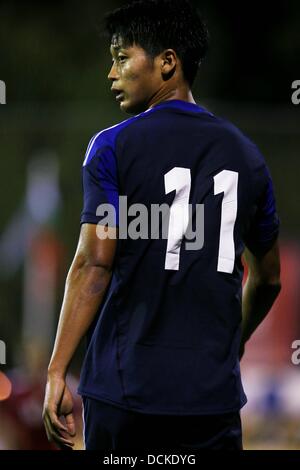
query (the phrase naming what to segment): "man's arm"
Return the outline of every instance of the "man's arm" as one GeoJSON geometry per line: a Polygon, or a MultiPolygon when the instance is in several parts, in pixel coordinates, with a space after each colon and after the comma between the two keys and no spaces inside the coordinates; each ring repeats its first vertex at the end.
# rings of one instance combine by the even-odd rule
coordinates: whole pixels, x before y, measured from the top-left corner
{"type": "Polygon", "coordinates": [[[240,351],[240,358],[242,357],[246,341],[248,341],[252,334],[263,320],[271,308],[281,289],[280,276],[280,260],[278,243],[277,240],[270,250],[263,256],[257,257],[248,250],[245,253],[245,258],[248,268],[248,277],[243,290],[242,309],[242,335],[240,351]]]}
{"type": "MultiPolygon", "coordinates": [[[[46,389],[43,416],[48,439],[52,440],[62,447],[68,448],[74,444],[70,437],[75,435],[75,429],[73,415],[73,403],[71,394],[66,384],[65,379],[70,362],[81,339],[85,334],[95,317],[111,279],[112,269],[116,248],[116,239],[109,238],[102,240],[97,237],[96,231],[97,225],[83,224],[81,230],[77,250],[66,280],[65,292],[52,356],[48,370],[48,377],[46,389]],[[59,416],[65,416],[66,425],[61,424],[59,416]]],[[[109,229],[110,233],[116,229],[109,229]]]]}

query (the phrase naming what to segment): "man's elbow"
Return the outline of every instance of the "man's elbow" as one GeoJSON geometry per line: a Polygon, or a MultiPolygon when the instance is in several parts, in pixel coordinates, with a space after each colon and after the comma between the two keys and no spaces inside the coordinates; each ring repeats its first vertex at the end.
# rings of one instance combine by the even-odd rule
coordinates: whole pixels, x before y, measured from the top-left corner
{"type": "Polygon", "coordinates": [[[278,296],[281,290],[282,286],[280,278],[278,278],[278,279],[272,282],[271,284],[275,292],[277,292],[277,294],[278,296]]]}
{"type": "Polygon", "coordinates": [[[112,271],[113,267],[112,263],[108,263],[107,261],[103,260],[98,257],[87,256],[86,254],[82,253],[78,253],[75,258],[72,265],[72,270],[82,271],[89,270],[94,270],[98,271],[99,275],[105,275],[103,276],[110,275],[112,271]]]}
{"type": "Polygon", "coordinates": [[[273,292],[277,296],[281,290],[281,268],[279,246],[278,241],[276,241],[270,250],[261,257],[257,257],[250,252],[246,250],[246,261],[249,267],[249,275],[252,285],[261,291],[273,292]]]}
{"type": "Polygon", "coordinates": [[[279,294],[281,290],[282,286],[280,278],[280,276],[273,276],[269,278],[257,278],[254,283],[256,289],[262,292],[271,293],[274,298],[276,298],[279,294]]]}
{"type": "Polygon", "coordinates": [[[267,286],[268,289],[273,291],[277,298],[280,292],[282,287],[280,279],[276,279],[278,280],[273,280],[268,283],[267,286]]]}

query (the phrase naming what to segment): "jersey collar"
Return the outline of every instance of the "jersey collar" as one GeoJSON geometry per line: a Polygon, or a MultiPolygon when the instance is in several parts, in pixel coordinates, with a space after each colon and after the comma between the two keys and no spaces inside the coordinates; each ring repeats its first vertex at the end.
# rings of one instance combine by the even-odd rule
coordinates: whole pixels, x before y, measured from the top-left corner
{"type": "Polygon", "coordinates": [[[196,104],[181,100],[167,100],[169,101],[165,101],[161,102],[149,109],[150,110],[165,108],[172,108],[179,109],[183,111],[192,112],[204,112],[208,113],[208,111],[204,108],[196,104]]]}

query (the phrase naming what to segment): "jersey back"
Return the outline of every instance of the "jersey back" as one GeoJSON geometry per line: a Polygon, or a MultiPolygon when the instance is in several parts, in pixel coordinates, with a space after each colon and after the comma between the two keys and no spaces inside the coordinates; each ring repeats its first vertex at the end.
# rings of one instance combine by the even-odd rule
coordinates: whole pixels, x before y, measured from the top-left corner
{"type": "Polygon", "coordinates": [[[246,244],[253,253],[263,253],[269,249],[278,235],[278,222],[271,179],[265,162],[255,145],[231,124],[217,117],[198,105],[176,100],[162,103],[139,115],[96,135],[90,142],[83,166],[84,206],[80,223],[104,224],[108,221],[100,206],[108,203],[115,211],[114,223],[119,227],[120,234],[111,285],[91,333],[81,377],[79,393],[125,408],[152,414],[219,414],[240,409],[247,402],[241,383],[238,355],[240,340],[242,279],[243,273],[241,257],[246,244]]]}

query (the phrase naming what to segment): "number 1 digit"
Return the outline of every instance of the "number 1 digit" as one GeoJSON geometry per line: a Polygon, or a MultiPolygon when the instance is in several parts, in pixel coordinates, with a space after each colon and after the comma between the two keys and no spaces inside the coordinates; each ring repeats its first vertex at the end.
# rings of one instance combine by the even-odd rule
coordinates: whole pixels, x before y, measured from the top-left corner
{"type": "Polygon", "coordinates": [[[217,272],[233,273],[235,258],[234,233],[234,229],[237,213],[237,199],[238,177],[238,173],[233,171],[224,170],[214,177],[214,194],[216,195],[224,192],[222,204],[220,235],[217,272]]]}
{"type": "Polygon", "coordinates": [[[188,207],[191,187],[191,169],[175,167],[164,176],[166,194],[176,190],[176,194],[174,200],[170,209],[170,213],[167,248],[165,260],[165,270],[179,270],[180,251],[183,237],[188,227],[189,217],[189,211],[188,207]]]}

